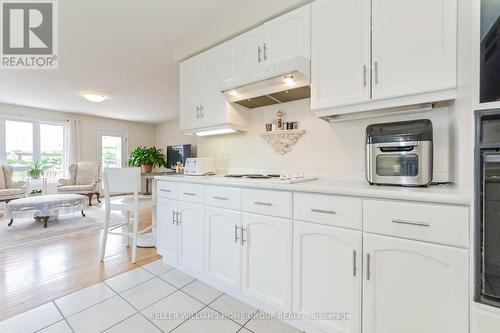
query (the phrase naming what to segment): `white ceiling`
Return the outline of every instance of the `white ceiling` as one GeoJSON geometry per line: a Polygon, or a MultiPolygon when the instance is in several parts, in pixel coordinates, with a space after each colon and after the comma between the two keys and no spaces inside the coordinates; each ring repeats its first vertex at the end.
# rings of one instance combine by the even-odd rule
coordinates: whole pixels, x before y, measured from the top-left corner
{"type": "Polygon", "coordinates": [[[59,70],[0,70],[0,103],[26,106],[66,112],[72,112],[142,122],[157,123],[176,119],[178,115],[178,64],[174,59],[182,59],[263,21],[305,1],[299,0],[147,0],[140,1],[125,0],[59,0],[59,70]],[[101,103],[90,103],[81,97],[82,91],[97,91],[108,95],[109,99],[101,103]]]}

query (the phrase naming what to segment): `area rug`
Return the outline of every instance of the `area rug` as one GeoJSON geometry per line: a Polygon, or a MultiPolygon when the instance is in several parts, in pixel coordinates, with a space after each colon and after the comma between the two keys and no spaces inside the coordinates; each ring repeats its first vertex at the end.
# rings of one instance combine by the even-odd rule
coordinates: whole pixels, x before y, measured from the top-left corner
{"type": "MultiPolygon", "coordinates": [[[[32,218],[25,218],[15,219],[13,224],[10,228],[8,225],[9,220],[4,219],[0,215],[0,250],[2,250],[29,245],[54,239],[67,237],[76,233],[93,230],[101,229],[104,225],[105,213],[104,209],[97,207],[88,207],[85,211],[85,218],[80,213],[59,216],[57,219],[49,220],[47,228],[43,228],[43,224],[35,222],[32,218]]],[[[117,225],[123,222],[123,218],[120,214],[111,212],[110,225],[117,225]]]]}

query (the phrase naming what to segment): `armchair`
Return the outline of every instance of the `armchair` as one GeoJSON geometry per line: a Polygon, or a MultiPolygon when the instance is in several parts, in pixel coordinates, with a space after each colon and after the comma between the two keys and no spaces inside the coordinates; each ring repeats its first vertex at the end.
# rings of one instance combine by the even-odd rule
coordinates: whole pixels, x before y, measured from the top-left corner
{"type": "Polygon", "coordinates": [[[58,193],[70,193],[87,195],[89,199],[89,206],[91,206],[93,195],[95,194],[99,203],[100,203],[101,177],[102,163],[97,161],[83,161],[69,166],[70,179],[59,179],[57,189],[58,193]]]}
{"type": "Polygon", "coordinates": [[[13,166],[0,164],[0,202],[8,202],[12,200],[25,197],[26,192],[25,183],[24,181],[13,181],[13,166]]]}

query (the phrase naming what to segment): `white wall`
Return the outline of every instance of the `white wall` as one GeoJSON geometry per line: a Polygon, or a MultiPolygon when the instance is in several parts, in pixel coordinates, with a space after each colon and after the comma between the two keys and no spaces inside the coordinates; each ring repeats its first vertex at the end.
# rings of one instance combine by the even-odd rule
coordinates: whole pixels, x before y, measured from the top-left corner
{"type": "Polygon", "coordinates": [[[4,104],[0,104],[0,115],[6,115],[30,119],[34,119],[58,121],[64,121],[71,118],[80,120],[80,160],[94,160],[98,158],[96,153],[97,149],[96,138],[96,130],[100,129],[126,132],[128,135],[128,151],[130,151],[139,145],[153,145],[155,142],[155,125],[147,124],[97,117],[75,114],[32,108],[16,106],[4,104]]]}
{"type": "MultiPolygon", "coordinates": [[[[439,107],[433,111],[411,116],[387,117],[330,124],[310,114],[310,101],[307,99],[279,105],[254,109],[249,112],[249,125],[248,132],[220,136],[197,138],[198,156],[203,157],[217,157],[217,168],[234,170],[239,169],[278,171],[308,170],[319,175],[335,177],[341,176],[351,179],[363,179],[364,175],[365,130],[367,125],[376,122],[394,121],[421,118],[427,118],[432,120],[434,128],[435,139],[435,172],[441,179],[448,176],[452,171],[451,164],[453,152],[450,143],[451,132],[450,121],[452,107],[439,107]],[[271,122],[279,109],[285,113],[285,120],[292,121],[298,121],[300,128],[305,129],[305,133],[293,147],[290,153],[283,155],[276,154],[273,149],[260,135],[265,129],[265,123],[271,122]]],[[[183,143],[192,143],[193,138],[182,136],[177,129],[179,125],[175,122],[170,122],[157,127],[157,133],[167,130],[173,135],[157,136],[157,145],[162,146],[183,143]]]]}

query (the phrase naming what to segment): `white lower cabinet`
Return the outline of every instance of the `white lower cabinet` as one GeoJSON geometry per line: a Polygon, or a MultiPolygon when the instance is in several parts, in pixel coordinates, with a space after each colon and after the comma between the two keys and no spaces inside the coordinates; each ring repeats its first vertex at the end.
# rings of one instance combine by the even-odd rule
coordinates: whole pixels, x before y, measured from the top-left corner
{"type": "Polygon", "coordinates": [[[199,272],[203,272],[204,254],[204,205],[196,204],[180,201],[178,209],[178,218],[179,222],[178,235],[178,247],[179,251],[178,256],[179,265],[191,271],[199,272]]]}
{"type": "Polygon", "coordinates": [[[206,207],[205,212],[205,233],[206,237],[205,250],[206,273],[208,278],[229,288],[235,290],[239,290],[241,283],[241,250],[242,248],[240,239],[241,215],[240,211],[235,211],[211,207],[206,207]]]}
{"type": "Polygon", "coordinates": [[[468,319],[468,250],[410,240],[370,234],[365,234],[363,243],[365,255],[363,310],[363,333],[465,333],[469,332],[468,319]]]}
{"type": "Polygon", "coordinates": [[[178,246],[178,227],[176,221],[176,214],[178,207],[178,201],[159,197],[157,200],[157,217],[158,221],[157,226],[157,252],[170,264],[174,264],[177,262],[178,246]]]}
{"type": "MultiPolygon", "coordinates": [[[[467,242],[459,241],[465,232],[454,231],[454,239],[443,230],[440,214],[451,215],[460,223],[454,226],[464,231],[468,221],[457,208],[444,205],[425,205],[409,202],[379,200],[275,191],[243,189],[241,197],[241,212],[239,189],[219,187],[210,190],[206,199],[199,195],[196,203],[166,198],[175,194],[175,186],[159,186],[157,211],[158,225],[158,252],[169,263],[252,304],[287,313],[292,312],[301,315],[310,330],[330,333],[469,333],[469,279],[468,256],[467,242]],[[287,218],[293,212],[298,221],[287,218]],[[432,212],[422,213],[422,207],[432,212]]],[[[206,189],[202,184],[197,193],[204,193],[206,189]]],[[[188,193],[197,191],[180,186],[188,193]]]]}
{"type": "Polygon", "coordinates": [[[291,265],[292,253],[291,235],[292,227],[292,221],[287,219],[266,216],[256,214],[242,213],[242,242],[243,246],[242,293],[259,301],[286,312],[291,311],[292,277],[291,265]]]}
{"type": "Polygon", "coordinates": [[[362,253],[362,232],[358,231],[295,221],[294,226],[293,287],[293,309],[295,313],[300,314],[312,325],[330,333],[356,333],[361,331],[361,317],[362,253]],[[315,318],[310,316],[316,314],[323,316],[315,318]]]}

